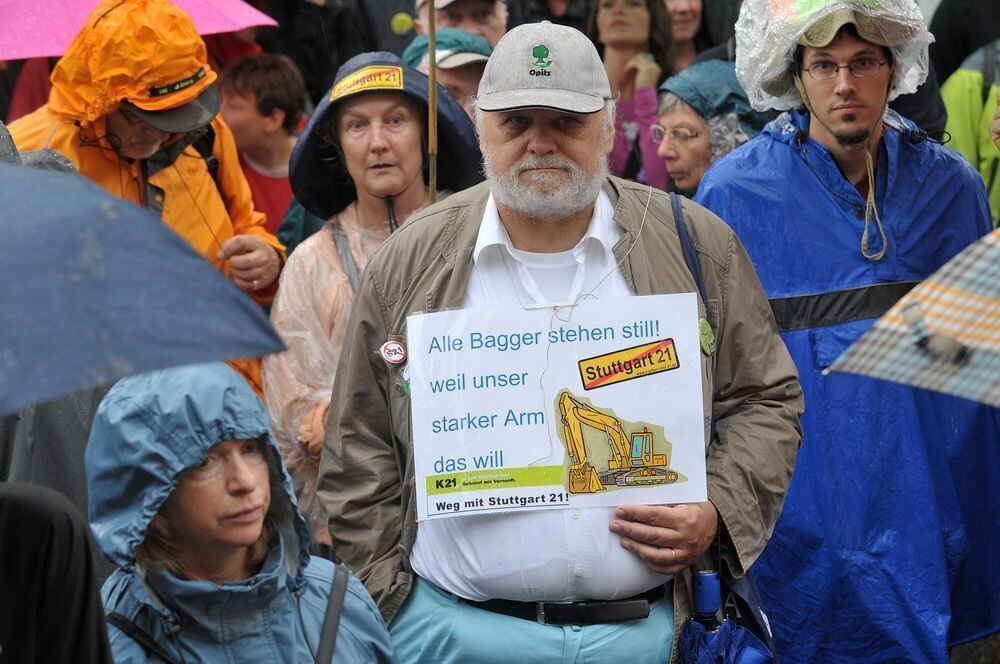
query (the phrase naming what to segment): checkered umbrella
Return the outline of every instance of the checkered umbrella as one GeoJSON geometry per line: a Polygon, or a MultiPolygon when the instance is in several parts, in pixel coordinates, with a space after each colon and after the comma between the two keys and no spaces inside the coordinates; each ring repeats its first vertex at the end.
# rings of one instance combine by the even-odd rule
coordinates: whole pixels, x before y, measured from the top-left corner
{"type": "Polygon", "coordinates": [[[828,370],[862,374],[951,394],[1000,407],[1000,228],[970,246],[904,296],[832,365],[828,370]]]}

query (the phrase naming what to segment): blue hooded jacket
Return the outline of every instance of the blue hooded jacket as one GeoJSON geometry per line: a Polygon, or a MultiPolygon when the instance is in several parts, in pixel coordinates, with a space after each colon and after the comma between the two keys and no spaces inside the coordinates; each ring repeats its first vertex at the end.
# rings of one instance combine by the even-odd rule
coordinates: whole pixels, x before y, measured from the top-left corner
{"type": "MultiPolygon", "coordinates": [[[[89,488],[90,527],[103,551],[118,567],[101,590],[104,607],[130,620],[178,662],[314,662],[334,571],[331,562],[310,556],[307,525],[296,509],[293,489],[268,425],[265,407],[241,377],[223,364],[206,364],[149,373],[122,379],[109,391],[97,411],[85,456],[89,488]],[[181,579],[164,570],[142,570],[136,566],[135,549],[144,541],[150,521],[177,486],[180,473],[204,461],[211,447],[231,439],[254,439],[265,437],[271,481],[270,518],[276,532],[270,551],[259,572],[246,581],[219,585],[206,581],[181,579]]],[[[361,582],[350,576],[333,662],[396,662],[382,618],[361,582]]],[[[116,627],[108,625],[115,662],[161,661],[116,627]]]]}
{"type": "MultiPolygon", "coordinates": [[[[876,202],[888,241],[883,259],[871,262],[861,254],[865,199],[841,173],[827,148],[808,137],[809,116],[801,112],[785,113],[769,124],[761,135],[714,164],[703,178],[696,200],[723,218],[740,237],[753,261],[776,314],[783,339],[797,365],[806,401],[803,442],[786,502],[771,541],[754,568],[782,656],[789,661],[902,661],[947,662],[947,647],[1000,630],[1000,530],[995,525],[1000,509],[1000,417],[997,410],[969,401],[856,375],[823,372],[907,288],[896,282],[919,282],[992,227],[981,178],[952,150],[930,142],[910,123],[888,110],[876,176],[876,202]]],[[[881,236],[872,223],[869,254],[883,248],[881,236]]]]}

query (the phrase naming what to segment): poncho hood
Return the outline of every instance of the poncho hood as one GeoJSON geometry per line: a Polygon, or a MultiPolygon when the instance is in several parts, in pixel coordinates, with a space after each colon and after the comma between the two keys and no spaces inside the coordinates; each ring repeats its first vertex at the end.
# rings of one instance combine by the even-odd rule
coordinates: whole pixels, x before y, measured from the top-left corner
{"type": "Polygon", "coordinates": [[[144,541],[149,523],[178,485],[180,474],[203,461],[213,446],[232,439],[265,439],[271,482],[270,518],[280,537],[285,554],[285,566],[294,576],[308,561],[309,534],[304,519],[298,514],[291,482],[281,462],[278,447],[270,431],[265,407],[240,375],[221,362],[165,370],[128,377],[117,382],[101,402],[95,417],[85,455],[89,494],[89,518],[94,537],[106,555],[118,566],[134,565],[136,547],[144,541]]]}
{"type": "Polygon", "coordinates": [[[216,81],[217,75],[208,64],[206,47],[189,16],[167,0],[103,0],[93,11],[56,66],[51,77],[52,86],[48,106],[56,114],[88,125],[118,109],[121,100],[127,100],[144,110],[157,111],[177,108],[191,102],[216,81]]]}
{"type": "Polygon", "coordinates": [[[733,63],[720,60],[709,60],[693,64],[665,81],[659,88],[659,92],[671,92],[688,104],[707,121],[715,117],[731,113],[736,115],[743,130],[749,139],[758,135],[767,122],[774,118],[774,113],[758,112],[752,108],[747,95],[738,81],[733,63]]]}

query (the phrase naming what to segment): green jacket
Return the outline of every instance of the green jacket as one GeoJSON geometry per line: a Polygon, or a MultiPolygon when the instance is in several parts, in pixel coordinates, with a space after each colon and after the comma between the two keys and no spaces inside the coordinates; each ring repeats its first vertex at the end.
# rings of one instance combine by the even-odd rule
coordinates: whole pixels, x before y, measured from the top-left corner
{"type": "MultiPolygon", "coordinates": [[[[462,307],[472,265],[471,258],[489,192],[488,182],[458,193],[414,216],[373,254],[363,277],[345,339],[333,392],[319,479],[319,497],[328,515],[333,544],[346,563],[361,577],[388,622],[393,619],[409,593],[414,575],[408,561],[417,532],[409,398],[402,387],[404,364],[390,366],[379,357],[379,347],[388,340],[405,341],[407,315],[462,307]]],[[[781,509],[802,435],[797,418],[804,407],[796,370],[778,335],[771,311],[750,260],[732,231],[706,209],[684,200],[685,217],[700,258],[718,342],[714,354],[702,357],[706,433],[710,430],[713,407],[717,434],[706,447],[708,495],[719,512],[722,556],[735,577],[743,575],[764,548],[781,509]]],[[[623,236],[614,249],[626,281],[638,295],[697,291],[694,280],[685,264],[666,193],[613,177],[606,184],[623,236]],[[644,207],[651,191],[649,209],[639,234],[644,207]]],[[[674,581],[677,634],[691,608],[687,577],[679,574],[674,581]]]]}
{"type": "Polygon", "coordinates": [[[1000,39],[990,47],[985,47],[972,54],[941,86],[941,93],[948,112],[947,130],[951,137],[948,145],[964,155],[982,176],[987,188],[994,228],[1000,223],[1000,151],[991,139],[989,126],[997,107],[997,97],[1000,92],[1000,39]],[[984,86],[984,73],[991,68],[985,66],[988,56],[992,56],[992,85],[984,86]]]}

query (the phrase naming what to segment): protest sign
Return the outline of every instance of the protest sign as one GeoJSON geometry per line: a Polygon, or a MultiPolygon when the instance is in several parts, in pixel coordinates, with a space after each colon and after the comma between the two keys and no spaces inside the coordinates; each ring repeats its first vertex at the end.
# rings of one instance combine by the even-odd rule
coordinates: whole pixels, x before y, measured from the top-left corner
{"type": "Polygon", "coordinates": [[[417,494],[418,519],[533,509],[706,501],[704,421],[698,317],[695,295],[688,293],[627,298],[556,307],[491,307],[413,315],[408,318],[408,368],[417,494]]]}

